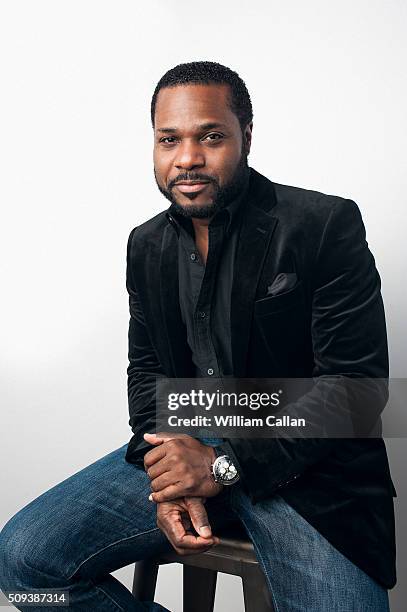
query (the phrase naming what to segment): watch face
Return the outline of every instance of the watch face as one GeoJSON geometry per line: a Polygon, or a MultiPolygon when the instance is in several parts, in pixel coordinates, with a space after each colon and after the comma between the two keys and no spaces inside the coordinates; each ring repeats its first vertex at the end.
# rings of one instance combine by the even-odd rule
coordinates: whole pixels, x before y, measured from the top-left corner
{"type": "Polygon", "coordinates": [[[217,458],[214,464],[214,474],[216,479],[223,484],[231,484],[235,482],[239,478],[236,467],[231,461],[229,457],[225,456],[222,456],[217,458]]]}

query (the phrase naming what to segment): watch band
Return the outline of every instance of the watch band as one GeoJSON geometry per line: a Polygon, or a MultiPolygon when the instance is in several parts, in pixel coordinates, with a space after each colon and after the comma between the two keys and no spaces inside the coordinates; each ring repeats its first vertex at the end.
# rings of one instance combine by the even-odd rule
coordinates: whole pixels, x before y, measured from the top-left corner
{"type": "Polygon", "coordinates": [[[213,447],[216,455],[216,457],[221,457],[219,456],[225,455],[229,456],[228,452],[225,446],[221,444],[218,445],[213,447]]]}

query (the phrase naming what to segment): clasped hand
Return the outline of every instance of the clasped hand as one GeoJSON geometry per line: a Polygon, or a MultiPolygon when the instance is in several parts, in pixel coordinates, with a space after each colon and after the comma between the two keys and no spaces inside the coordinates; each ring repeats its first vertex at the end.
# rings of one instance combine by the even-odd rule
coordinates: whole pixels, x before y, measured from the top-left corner
{"type": "Polygon", "coordinates": [[[170,501],[184,496],[205,497],[211,497],[217,495],[222,489],[222,485],[215,482],[211,473],[211,465],[216,457],[214,449],[187,435],[174,436],[169,434],[159,433],[161,434],[145,434],[145,440],[156,447],[146,453],[144,459],[144,467],[151,481],[152,494],[151,499],[156,502],[170,501]]]}
{"type": "Polygon", "coordinates": [[[160,432],[159,434],[144,434],[145,440],[156,447],[146,453],[144,459],[144,467],[151,481],[152,492],[149,499],[157,503],[157,525],[165,534],[178,554],[184,555],[203,551],[218,543],[219,539],[213,536],[204,504],[207,498],[217,495],[224,487],[214,481],[211,472],[211,465],[216,457],[214,449],[187,435],[176,436],[160,432]],[[199,535],[195,536],[190,530],[191,524],[199,535]]]}

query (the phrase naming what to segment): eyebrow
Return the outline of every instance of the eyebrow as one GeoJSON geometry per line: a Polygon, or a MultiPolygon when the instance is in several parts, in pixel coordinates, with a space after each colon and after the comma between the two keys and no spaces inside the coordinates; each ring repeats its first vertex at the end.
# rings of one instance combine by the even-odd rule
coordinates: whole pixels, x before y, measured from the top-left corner
{"type": "MultiPolygon", "coordinates": [[[[208,123],[201,124],[197,127],[197,131],[202,131],[210,129],[225,128],[226,128],[225,124],[224,124],[217,122],[206,122],[208,123]]],[[[157,128],[157,131],[163,133],[167,133],[172,134],[178,132],[178,129],[173,127],[165,127],[163,128],[157,128]]]]}

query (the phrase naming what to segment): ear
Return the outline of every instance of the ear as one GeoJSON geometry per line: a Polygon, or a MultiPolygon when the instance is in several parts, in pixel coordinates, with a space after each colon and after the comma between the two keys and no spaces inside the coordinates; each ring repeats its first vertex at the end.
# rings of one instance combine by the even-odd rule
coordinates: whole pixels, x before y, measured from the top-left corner
{"type": "Polygon", "coordinates": [[[253,122],[249,122],[251,123],[247,124],[245,130],[244,128],[243,137],[243,145],[247,154],[247,156],[250,152],[252,138],[253,122]]]}

